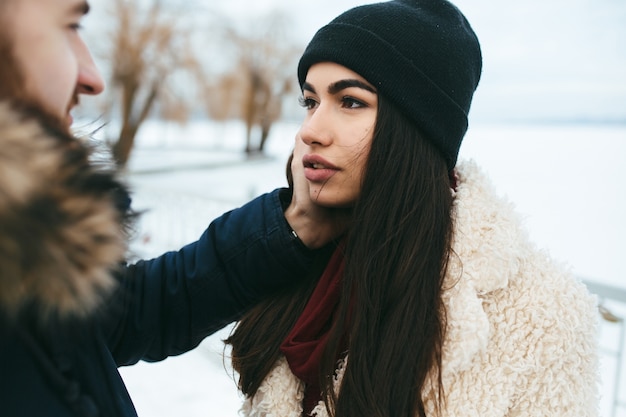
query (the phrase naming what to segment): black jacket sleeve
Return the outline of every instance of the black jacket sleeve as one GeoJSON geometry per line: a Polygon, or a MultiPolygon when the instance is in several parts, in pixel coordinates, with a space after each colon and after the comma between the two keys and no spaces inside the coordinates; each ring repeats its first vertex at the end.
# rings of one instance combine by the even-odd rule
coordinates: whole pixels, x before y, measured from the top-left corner
{"type": "Polygon", "coordinates": [[[108,306],[103,323],[110,350],[118,366],[133,364],[140,360],[155,361],[185,352],[197,346],[204,338],[240,317],[246,309],[269,293],[285,286],[292,280],[302,276],[314,257],[315,251],[309,251],[292,233],[285,219],[279,196],[280,189],[263,195],[240,208],[227,213],[212,222],[200,239],[176,252],[169,252],[157,258],[128,266],[121,272],[119,288],[108,306]]]}

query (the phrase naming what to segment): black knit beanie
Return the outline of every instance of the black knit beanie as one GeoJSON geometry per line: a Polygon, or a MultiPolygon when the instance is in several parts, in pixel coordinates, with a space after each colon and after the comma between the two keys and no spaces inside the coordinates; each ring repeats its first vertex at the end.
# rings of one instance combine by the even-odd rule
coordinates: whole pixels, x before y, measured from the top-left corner
{"type": "Polygon", "coordinates": [[[482,60],[479,41],[463,14],[452,4],[444,0],[395,0],[356,7],[345,12],[320,29],[311,40],[299,62],[298,71],[299,83],[303,85],[309,68],[315,63],[328,61],[340,64],[358,73],[376,87],[379,93],[391,101],[417,125],[444,155],[449,169],[454,169],[462,139],[468,127],[467,117],[473,95],[481,76],[482,60]]]}

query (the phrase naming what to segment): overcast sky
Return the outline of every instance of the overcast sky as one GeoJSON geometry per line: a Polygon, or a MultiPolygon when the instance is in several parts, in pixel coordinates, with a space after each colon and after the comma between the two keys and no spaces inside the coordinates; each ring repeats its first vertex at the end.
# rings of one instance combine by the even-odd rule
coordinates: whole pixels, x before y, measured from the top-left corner
{"type": "MultiPolygon", "coordinates": [[[[501,0],[455,0],[455,4],[464,12],[481,41],[484,62],[481,83],[475,96],[472,112],[475,120],[490,120],[603,121],[626,121],[626,0],[527,0],[523,1],[501,0]]],[[[352,7],[373,2],[352,0],[195,0],[208,13],[217,10],[243,22],[250,22],[273,11],[279,11],[292,18],[294,37],[299,38],[304,46],[318,29],[340,13],[352,7]]],[[[104,0],[91,0],[95,7],[91,19],[99,13],[104,0]]]]}
{"type": "MultiPolygon", "coordinates": [[[[528,0],[522,1],[500,0],[456,0],[455,4],[464,12],[481,41],[484,63],[482,81],[476,94],[473,111],[475,118],[501,117],[507,119],[524,118],[571,120],[620,120],[626,123],[626,2],[619,0],[528,0]]],[[[266,0],[258,2],[257,7],[263,7],[262,4],[293,8],[300,30],[309,39],[317,29],[342,11],[364,2],[349,0],[327,0],[302,2],[297,8],[292,0],[266,0]]],[[[235,11],[245,0],[230,0],[228,9],[235,11]]]]}

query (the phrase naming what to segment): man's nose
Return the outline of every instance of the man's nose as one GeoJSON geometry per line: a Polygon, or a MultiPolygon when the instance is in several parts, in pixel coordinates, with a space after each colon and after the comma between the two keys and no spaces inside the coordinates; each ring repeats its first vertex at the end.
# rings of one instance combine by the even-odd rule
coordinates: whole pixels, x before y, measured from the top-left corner
{"type": "Polygon", "coordinates": [[[105,83],[93,59],[86,46],[87,45],[83,45],[84,50],[82,52],[79,57],[79,70],[77,84],[77,90],[79,94],[97,95],[103,92],[105,87],[105,83]]]}

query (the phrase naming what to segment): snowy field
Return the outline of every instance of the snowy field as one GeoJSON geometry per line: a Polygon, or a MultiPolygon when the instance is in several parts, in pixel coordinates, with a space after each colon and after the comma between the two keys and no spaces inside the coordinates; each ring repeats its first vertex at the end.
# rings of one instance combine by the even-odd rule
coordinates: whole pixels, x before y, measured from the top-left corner
{"type": "MultiPolygon", "coordinates": [[[[470,128],[461,151],[461,158],[474,158],[491,176],[501,194],[507,195],[525,217],[531,238],[540,246],[547,248],[554,257],[570,265],[573,272],[585,280],[609,285],[626,290],[626,267],[624,260],[626,249],[626,188],[621,167],[626,156],[626,125],[477,125],[470,128]]],[[[134,203],[136,209],[146,209],[133,248],[137,256],[150,257],[178,247],[197,238],[212,219],[262,193],[284,185],[284,167],[298,125],[286,123],[276,126],[269,139],[267,157],[248,160],[243,156],[243,127],[237,123],[227,124],[194,123],[184,128],[159,123],[150,125],[143,130],[129,167],[128,180],[135,192],[134,203]]],[[[228,328],[208,339],[195,351],[155,364],[142,363],[120,370],[141,417],[194,416],[235,416],[241,402],[220,341],[228,334],[228,328]]],[[[604,324],[602,330],[603,361],[602,417],[611,417],[608,410],[615,394],[615,369],[619,362],[609,353],[616,350],[620,338],[617,326],[604,324]]],[[[606,304],[622,316],[626,317],[626,305],[606,304]]],[[[626,400],[626,386],[622,386],[621,399],[626,400]]],[[[626,416],[626,409],[622,408],[615,416],[626,416]]]]}

